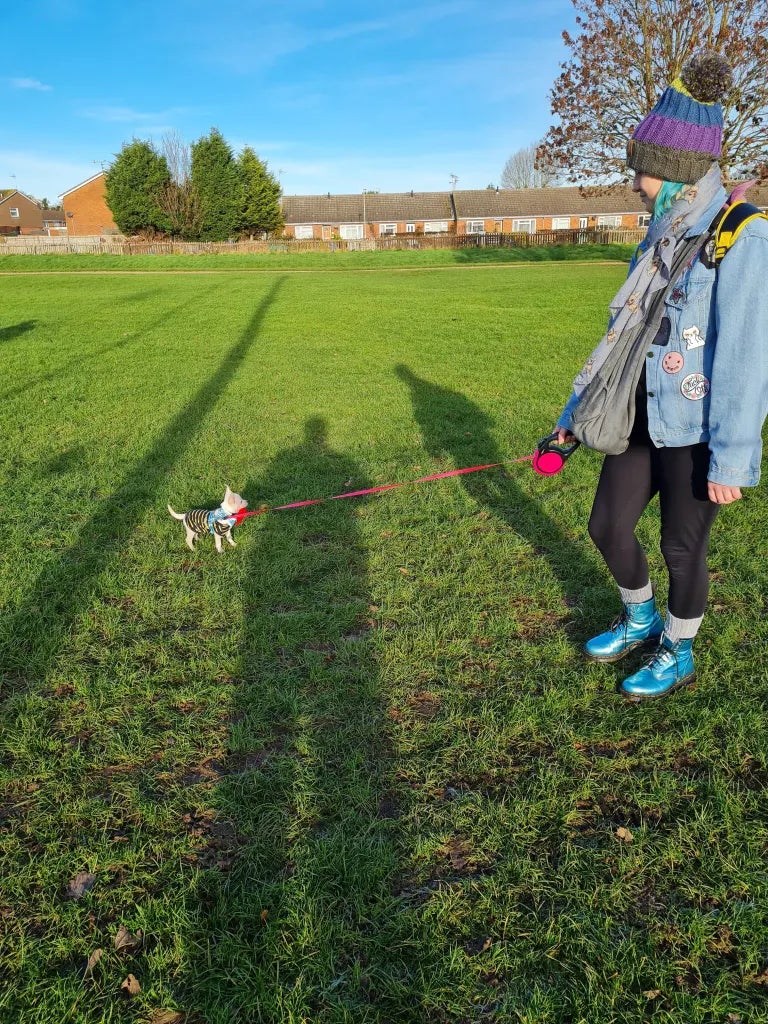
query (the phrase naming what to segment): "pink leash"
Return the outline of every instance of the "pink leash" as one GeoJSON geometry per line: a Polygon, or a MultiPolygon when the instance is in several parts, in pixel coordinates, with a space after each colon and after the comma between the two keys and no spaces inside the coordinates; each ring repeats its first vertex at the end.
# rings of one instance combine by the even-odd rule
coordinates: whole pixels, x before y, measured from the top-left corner
{"type": "Polygon", "coordinates": [[[348,492],[324,498],[300,501],[272,507],[265,507],[252,511],[242,510],[232,515],[238,526],[245,518],[262,515],[271,511],[277,511],[305,507],[331,501],[373,494],[410,485],[458,476],[508,465],[531,461],[536,472],[543,476],[555,475],[561,471],[567,459],[578,446],[578,441],[566,447],[554,443],[557,435],[553,434],[539,442],[536,450],[533,454],[503,462],[481,465],[429,475],[413,480],[394,483],[348,492]]]}

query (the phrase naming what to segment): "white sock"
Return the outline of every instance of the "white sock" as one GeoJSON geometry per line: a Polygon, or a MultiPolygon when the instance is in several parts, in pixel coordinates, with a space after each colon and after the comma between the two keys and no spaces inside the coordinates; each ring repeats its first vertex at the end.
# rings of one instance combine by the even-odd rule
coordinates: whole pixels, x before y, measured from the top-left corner
{"type": "Polygon", "coordinates": [[[684,619],[676,617],[667,609],[664,630],[664,635],[671,643],[675,643],[680,640],[695,638],[704,616],[693,619],[684,619]]]}
{"type": "Polygon", "coordinates": [[[619,588],[622,601],[625,605],[630,604],[638,604],[643,603],[653,598],[653,590],[650,580],[644,587],[632,590],[620,587],[619,588]]]}

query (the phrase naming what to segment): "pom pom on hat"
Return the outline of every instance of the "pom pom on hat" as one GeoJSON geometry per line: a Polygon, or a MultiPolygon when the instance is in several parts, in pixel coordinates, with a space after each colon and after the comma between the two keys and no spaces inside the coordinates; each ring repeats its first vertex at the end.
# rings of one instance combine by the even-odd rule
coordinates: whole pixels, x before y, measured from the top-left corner
{"type": "Polygon", "coordinates": [[[703,176],[720,156],[722,149],[723,113],[720,101],[730,89],[732,80],[731,67],[726,58],[713,52],[703,51],[690,59],[677,79],[668,86],[652,110],[635,129],[627,148],[627,164],[630,169],[668,181],[693,183],[703,176]]]}
{"type": "Polygon", "coordinates": [[[680,76],[682,84],[693,99],[705,103],[713,103],[721,101],[730,90],[733,80],[732,69],[726,58],[712,51],[703,51],[691,58],[684,66],[680,76]]]}

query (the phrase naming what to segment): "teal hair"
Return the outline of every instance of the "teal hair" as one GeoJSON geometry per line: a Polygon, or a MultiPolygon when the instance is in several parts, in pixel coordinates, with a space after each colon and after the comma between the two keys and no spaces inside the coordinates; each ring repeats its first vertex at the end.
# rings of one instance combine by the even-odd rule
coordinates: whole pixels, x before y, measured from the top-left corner
{"type": "Polygon", "coordinates": [[[655,200],[653,216],[653,220],[657,220],[664,216],[669,210],[685,186],[685,183],[677,182],[664,181],[661,186],[655,200]]]}

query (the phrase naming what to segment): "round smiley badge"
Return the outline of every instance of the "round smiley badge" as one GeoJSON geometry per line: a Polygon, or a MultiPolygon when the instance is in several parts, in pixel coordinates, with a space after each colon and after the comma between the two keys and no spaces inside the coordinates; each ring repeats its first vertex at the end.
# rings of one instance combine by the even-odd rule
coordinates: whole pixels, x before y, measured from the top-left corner
{"type": "Polygon", "coordinates": [[[682,380],[680,387],[682,393],[684,397],[690,400],[695,401],[703,399],[709,392],[710,388],[710,382],[702,373],[691,373],[682,380]]]}
{"type": "Polygon", "coordinates": [[[664,357],[662,361],[662,367],[665,372],[669,374],[676,374],[681,370],[684,364],[684,359],[681,353],[675,352],[669,352],[664,357]]]}

